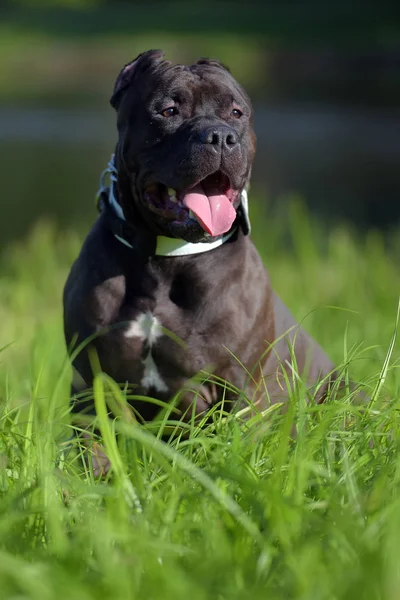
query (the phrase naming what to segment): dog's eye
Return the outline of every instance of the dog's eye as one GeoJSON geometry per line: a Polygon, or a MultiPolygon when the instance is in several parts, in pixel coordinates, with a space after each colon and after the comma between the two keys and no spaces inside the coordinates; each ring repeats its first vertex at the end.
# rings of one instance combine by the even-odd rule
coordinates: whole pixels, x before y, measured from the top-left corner
{"type": "Polygon", "coordinates": [[[236,108],[235,107],[232,111],[232,114],[234,118],[239,119],[243,114],[243,113],[240,109],[236,108]]]}
{"type": "Polygon", "coordinates": [[[162,116],[166,117],[166,118],[174,116],[179,113],[177,107],[173,106],[171,107],[169,107],[161,112],[162,116]]]}

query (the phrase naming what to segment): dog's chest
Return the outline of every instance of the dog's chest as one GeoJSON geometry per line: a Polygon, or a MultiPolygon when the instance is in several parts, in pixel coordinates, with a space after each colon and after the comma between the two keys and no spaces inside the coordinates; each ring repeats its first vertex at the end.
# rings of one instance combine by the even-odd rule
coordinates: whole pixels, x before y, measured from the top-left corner
{"type": "Polygon", "coordinates": [[[131,349],[132,355],[132,359],[141,363],[142,369],[138,371],[140,379],[140,386],[146,391],[153,389],[159,392],[168,392],[168,386],[164,377],[160,371],[160,367],[156,361],[158,353],[156,348],[157,344],[160,350],[161,340],[164,334],[163,327],[159,318],[150,311],[138,313],[135,319],[131,320],[122,334],[126,346],[131,349]]]}
{"type": "Polygon", "coordinates": [[[140,387],[143,393],[155,392],[169,394],[173,394],[182,382],[198,372],[203,365],[207,348],[202,339],[202,331],[208,328],[208,323],[201,316],[208,301],[203,285],[199,291],[199,276],[194,283],[193,277],[182,277],[177,268],[171,274],[158,271],[154,274],[150,269],[137,280],[130,280],[122,289],[126,291],[119,296],[119,305],[118,314],[114,314],[112,320],[115,324],[120,324],[109,333],[115,351],[113,357],[106,357],[115,376],[126,378],[140,387]]]}
{"type": "MultiPolygon", "coordinates": [[[[154,266],[150,264],[142,271],[132,273],[126,272],[125,277],[103,291],[96,306],[106,307],[111,328],[99,342],[102,350],[103,368],[117,381],[127,381],[137,386],[137,394],[172,396],[189,380],[204,369],[212,371],[222,376],[229,362],[228,348],[233,352],[237,351],[237,339],[241,339],[246,325],[244,317],[245,312],[238,310],[242,299],[240,279],[241,271],[235,273],[237,277],[231,277],[226,262],[201,256],[190,262],[176,259],[154,266]]],[[[102,313],[104,327],[104,309],[102,313]]]]}
{"type": "Polygon", "coordinates": [[[138,393],[151,394],[155,393],[168,396],[172,395],[180,388],[184,381],[196,374],[203,366],[205,350],[192,318],[193,314],[187,314],[165,298],[161,302],[147,306],[140,301],[140,309],[136,308],[129,316],[122,319],[123,325],[119,330],[117,336],[119,349],[118,353],[117,368],[122,376],[139,387],[138,393]],[[122,366],[123,372],[119,371],[122,366]]]}

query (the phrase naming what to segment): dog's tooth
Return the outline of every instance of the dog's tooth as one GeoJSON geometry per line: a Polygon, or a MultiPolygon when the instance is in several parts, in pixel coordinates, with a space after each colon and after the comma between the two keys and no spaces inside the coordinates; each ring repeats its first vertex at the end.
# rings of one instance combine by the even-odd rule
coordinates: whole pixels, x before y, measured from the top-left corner
{"type": "Polygon", "coordinates": [[[173,202],[177,202],[176,193],[176,191],[174,189],[170,188],[168,188],[168,193],[169,199],[173,202]]]}
{"type": "Polygon", "coordinates": [[[193,210],[189,210],[189,217],[192,219],[196,220],[195,214],[191,211],[193,210]]]}

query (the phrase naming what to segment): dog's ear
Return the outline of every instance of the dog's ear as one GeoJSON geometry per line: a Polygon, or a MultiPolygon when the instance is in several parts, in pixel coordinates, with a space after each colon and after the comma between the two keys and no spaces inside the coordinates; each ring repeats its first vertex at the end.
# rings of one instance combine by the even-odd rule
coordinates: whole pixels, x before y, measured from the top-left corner
{"type": "Polygon", "coordinates": [[[132,82],[134,77],[139,71],[143,72],[155,64],[161,61],[164,55],[163,50],[150,50],[140,54],[132,61],[125,65],[118,75],[110,102],[114,109],[118,109],[123,94],[132,82]]]}
{"type": "Polygon", "coordinates": [[[218,61],[214,59],[202,58],[198,60],[196,64],[201,65],[205,65],[222,69],[230,73],[230,69],[224,64],[219,61],[218,61]]]}

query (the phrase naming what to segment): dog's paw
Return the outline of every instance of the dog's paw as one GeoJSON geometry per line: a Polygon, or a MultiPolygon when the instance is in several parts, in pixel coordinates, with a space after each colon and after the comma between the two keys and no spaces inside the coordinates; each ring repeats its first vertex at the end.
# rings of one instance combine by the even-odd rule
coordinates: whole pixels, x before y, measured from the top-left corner
{"type": "Polygon", "coordinates": [[[208,383],[200,386],[199,391],[199,395],[201,399],[206,406],[210,407],[216,403],[218,399],[217,386],[213,383],[208,383]]]}

